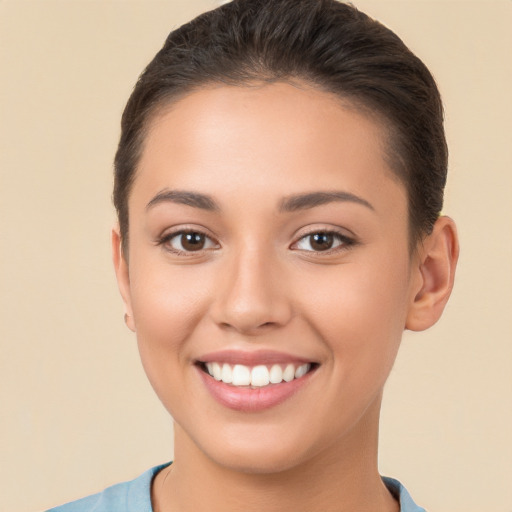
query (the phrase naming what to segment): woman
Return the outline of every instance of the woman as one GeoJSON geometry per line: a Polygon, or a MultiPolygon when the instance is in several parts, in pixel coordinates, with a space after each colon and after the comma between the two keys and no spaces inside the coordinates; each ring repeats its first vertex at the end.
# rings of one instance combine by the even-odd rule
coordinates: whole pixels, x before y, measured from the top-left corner
{"type": "Polygon", "coordinates": [[[440,96],[429,72],[392,32],[350,6],[331,0],[237,0],[203,15],[170,34],[164,46],[140,77],[123,114],[121,137],[115,161],[114,200],[120,224],[112,233],[113,258],[128,327],[136,333],[143,365],[154,390],[175,421],[175,460],[150,470],[135,480],[53,510],[64,511],[186,511],[190,510],[421,511],[398,481],[380,476],[377,469],[378,422],[383,388],[396,356],[404,329],[423,330],[437,322],[451,293],[458,250],[454,221],[441,215],[447,160],[440,96]]]}

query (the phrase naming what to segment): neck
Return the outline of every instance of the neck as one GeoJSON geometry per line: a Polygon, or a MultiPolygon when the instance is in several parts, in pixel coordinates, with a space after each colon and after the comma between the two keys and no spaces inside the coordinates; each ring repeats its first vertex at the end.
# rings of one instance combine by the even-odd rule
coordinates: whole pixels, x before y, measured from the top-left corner
{"type": "Polygon", "coordinates": [[[399,506],[383,484],[377,469],[378,422],[380,405],[380,399],[375,410],[369,411],[344,439],[335,446],[331,446],[294,467],[279,472],[263,473],[240,472],[220,465],[204,454],[177,424],[175,430],[175,462],[158,475],[153,484],[153,507],[156,512],[185,512],[192,511],[231,512],[243,510],[247,512],[281,512],[288,509],[297,512],[399,512],[399,506]]]}

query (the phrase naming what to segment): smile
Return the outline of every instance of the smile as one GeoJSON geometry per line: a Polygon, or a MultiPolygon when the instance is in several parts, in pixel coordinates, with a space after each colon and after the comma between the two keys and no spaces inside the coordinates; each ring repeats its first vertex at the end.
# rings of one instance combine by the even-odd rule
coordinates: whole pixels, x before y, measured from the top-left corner
{"type": "Polygon", "coordinates": [[[241,364],[234,364],[215,362],[210,362],[206,363],[202,363],[202,368],[212,377],[217,381],[237,387],[262,388],[274,384],[280,384],[283,382],[290,382],[295,379],[299,379],[308,373],[313,367],[312,363],[296,364],[289,363],[285,365],[278,364],[249,366],[241,364]]]}
{"type": "Polygon", "coordinates": [[[201,355],[194,363],[201,381],[208,392],[220,405],[239,412],[252,413],[269,409],[289,400],[312,381],[320,366],[320,362],[308,360],[304,357],[271,350],[243,351],[229,349],[201,355]]]}

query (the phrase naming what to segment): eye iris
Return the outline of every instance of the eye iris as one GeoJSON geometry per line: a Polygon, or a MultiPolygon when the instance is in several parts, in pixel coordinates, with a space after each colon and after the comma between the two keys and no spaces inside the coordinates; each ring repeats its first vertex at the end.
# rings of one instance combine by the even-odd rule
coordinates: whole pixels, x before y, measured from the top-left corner
{"type": "Polygon", "coordinates": [[[182,234],[181,239],[181,244],[184,249],[188,251],[195,251],[203,249],[205,242],[205,238],[204,234],[191,232],[192,233],[186,233],[182,234]]]}
{"type": "Polygon", "coordinates": [[[333,246],[334,237],[332,234],[326,233],[316,233],[310,236],[310,244],[313,249],[317,251],[324,251],[329,249],[333,246]]]}

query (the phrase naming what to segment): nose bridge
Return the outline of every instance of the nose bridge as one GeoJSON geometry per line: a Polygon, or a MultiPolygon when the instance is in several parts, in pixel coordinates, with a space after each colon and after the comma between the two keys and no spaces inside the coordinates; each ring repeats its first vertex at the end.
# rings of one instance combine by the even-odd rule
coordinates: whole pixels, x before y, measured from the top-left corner
{"type": "Polygon", "coordinates": [[[246,244],[233,253],[226,263],[225,272],[220,277],[220,285],[215,306],[215,319],[218,324],[226,327],[230,327],[240,332],[249,333],[258,332],[264,327],[285,325],[291,315],[291,307],[286,295],[286,289],[283,285],[283,278],[278,260],[271,252],[255,245],[246,244]]]}

